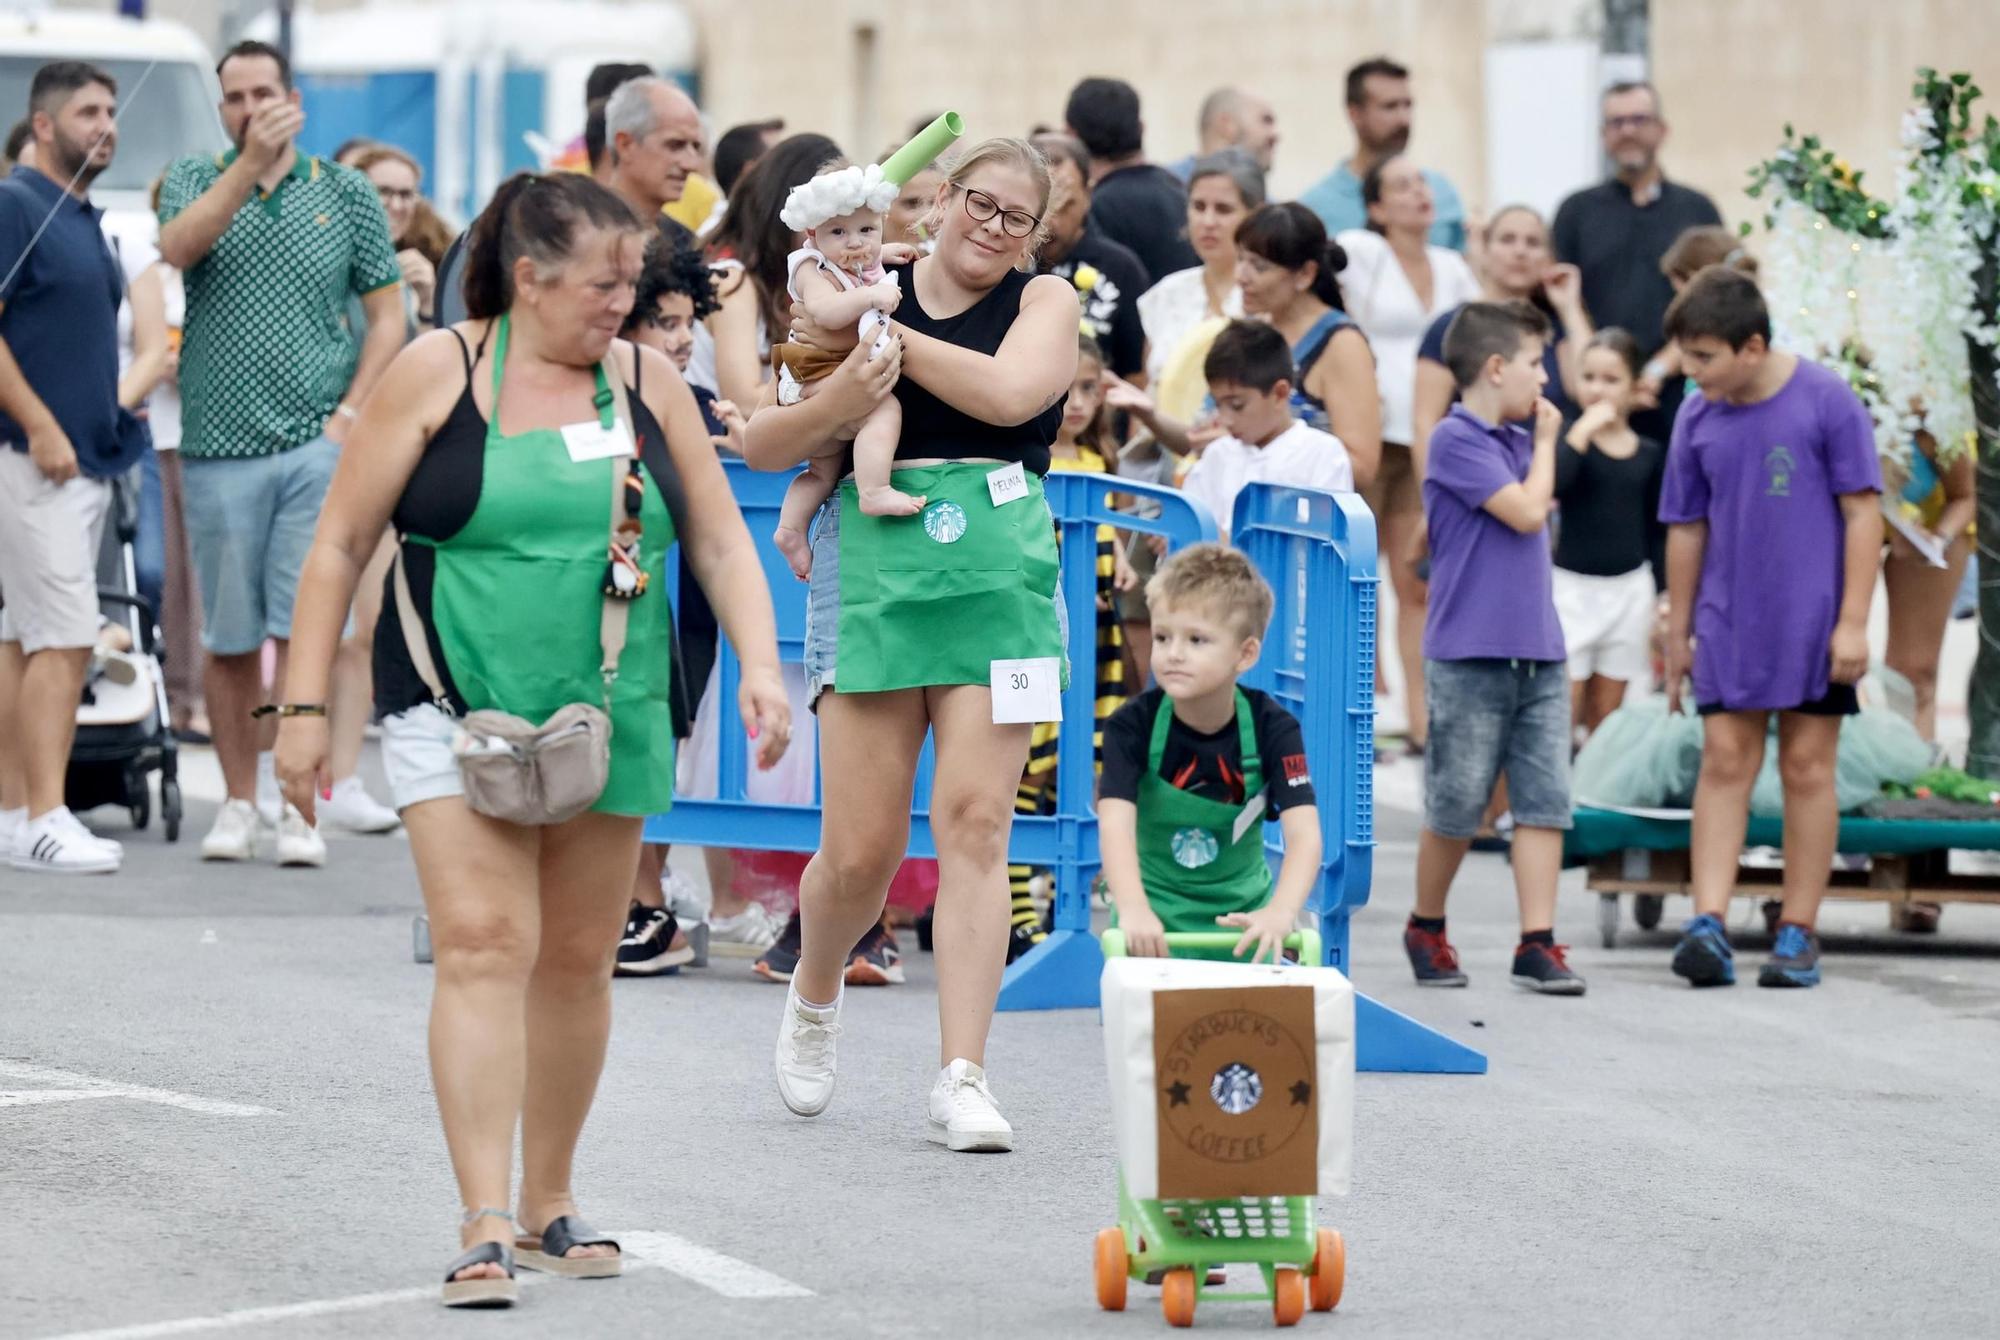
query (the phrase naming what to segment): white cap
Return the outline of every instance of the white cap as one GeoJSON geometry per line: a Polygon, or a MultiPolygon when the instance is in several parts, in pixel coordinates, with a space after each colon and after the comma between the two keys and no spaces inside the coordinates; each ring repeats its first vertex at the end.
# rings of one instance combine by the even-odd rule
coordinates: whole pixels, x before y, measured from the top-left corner
{"type": "Polygon", "coordinates": [[[815,177],[791,189],[781,213],[781,221],[797,232],[811,230],[833,218],[853,213],[864,208],[878,212],[887,211],[901,188],[884,178],[878,164],[865,167],[850,166],[815,177]]]}

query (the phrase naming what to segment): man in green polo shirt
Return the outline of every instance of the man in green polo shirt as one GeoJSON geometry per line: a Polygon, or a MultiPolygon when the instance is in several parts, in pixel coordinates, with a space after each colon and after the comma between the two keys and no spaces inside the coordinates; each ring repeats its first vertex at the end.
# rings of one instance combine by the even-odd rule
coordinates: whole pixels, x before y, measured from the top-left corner
{"type": "MultiPolygon", "coordinates": [[[[281,682],[296,585],[340,447],[363,399],[404,342],[399,267],[377,192],[361,173],[298,152],[293,142],[304,118],[284,54],[266,44],[246,41],[228,50],[218,66],[221,118],[236,147],[225,155],[182,158],[169,169],[160,194],[160,256],[184,272],[187,304],[179,377],[183,406],[182,457],[188,529],[203,602],[207,700],[228,798],[201,849],[205,860],[245,860],[255,856],[259,819],[255,801],[261,752],[267,762],[271,739],[249,714],[265,701],[260,648],[267,637],[277,641],[281,682]],[[362,298],[368,331],[358,348],[343,316],[351,294],[362,298]]],[[[286,805],[276,823],[279,864],[321,866],[325,844],[297,810],[286,805]]]]}

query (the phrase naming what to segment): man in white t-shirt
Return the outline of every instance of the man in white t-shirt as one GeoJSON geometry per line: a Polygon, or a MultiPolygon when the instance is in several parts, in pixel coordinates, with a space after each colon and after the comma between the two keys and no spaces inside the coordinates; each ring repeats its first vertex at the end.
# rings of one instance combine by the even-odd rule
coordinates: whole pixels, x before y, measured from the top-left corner
{"type": "Polygon", "coordinates": [[[1295,372],[1288,343],[1274,327],[1260,322],[1234,320],[1218,334],[1206,358],[1204,372],[1224,435],[1206,447],[1182,484],[1183,490],[1207,506],[1227,539],[1237,495],[1247,484],[1263,482],[1342,493],[1354,490],[1352,463],[1340,439],[1296,420],[1290,406],[1295,372]]]}

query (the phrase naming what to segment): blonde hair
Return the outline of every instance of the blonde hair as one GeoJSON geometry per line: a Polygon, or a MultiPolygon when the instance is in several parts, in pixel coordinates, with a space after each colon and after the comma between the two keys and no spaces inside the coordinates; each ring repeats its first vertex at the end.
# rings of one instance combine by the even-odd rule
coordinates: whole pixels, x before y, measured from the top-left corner
{"type": "Polygon", "coordinates": [[[1245,639],[1264,637],[1275,605],[1272,590],[1248,558],[1239,551],[1217,542],[1196,543],[1172,554],[1159,567],[1146,586],[1147,603],[1154,608],[1201,606],[1245,639]]]}
{"type": "MultiPolygon", "coordinates": [[[[1047,158],[1028,141],[1009,137],[995,137],[984,140],[965,151],[945,169],[947,187],[963,189],[972,175],[987,165],[1017,168],[1029,174],[1038,196],[1036,228],[1026,240],[1025,253],[1016,268],[1030,272],[1034,267],[1034,258],[1047,238],[1045,218],[1052,190],[1051,170],[1047,158]]],[[[926,229],[934,237],[943,226],[946,208],[936,203],[923,223],[926,229]]]]}
{"type": "Polygon", "coordinates": [[[1664,254],[1660,262],[1660,271],[1669,278],[1687,282],[1709,265],[1722,265],[1756,279],[1758,272],[1758,262],[1743,250],[1740,238],[1725,227],[1714,225],[1698,225],[1682,231],[1664,254]]]}

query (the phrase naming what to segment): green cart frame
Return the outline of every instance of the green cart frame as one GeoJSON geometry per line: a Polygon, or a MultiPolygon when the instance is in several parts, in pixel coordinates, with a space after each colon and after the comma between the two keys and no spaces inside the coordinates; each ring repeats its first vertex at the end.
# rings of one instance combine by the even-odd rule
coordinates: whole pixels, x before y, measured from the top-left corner
{"type": "MultiPolygon", "coordinates": [[[[1099,1231],[1095,1245],[1095,1282],[1100,1307],[1122,1312],[1131,1279],[1160,1281],[1162,1312],[1174,1327],[1192,1326],[1199,1300],[1270,1302],[1277,1326],[1296,1325],[1306,1310],[1331,1311],[1341,1298],[1345,1272],[1345,1244],[1338,1230],[1317,1226],[1313,1196],[1252,1196],[1212,1199],[1139,1199],[1128,1194],[1122,1169],[1119,1175],[1119,1225],[1099,1231]],[[1260,1270],[1263,1287],[1256,1291],[1210,1291],[1210,1269],[1227,1264],[1252,1264],[1260,1270]]],[[[1168,947],[1178,957],[1231,959],[1238,931],[1168,933],[1168,947]]],[[[1322,953],[1319,933],[1308,929],[1288,936],[1284,944],[1304,963],[1319,964],[1322,953]]],[[[1101,936],[1106,958],[1125,956],[1124,934],[1113,928],[1101,936]]]]}

